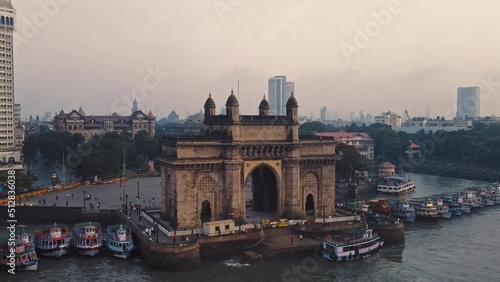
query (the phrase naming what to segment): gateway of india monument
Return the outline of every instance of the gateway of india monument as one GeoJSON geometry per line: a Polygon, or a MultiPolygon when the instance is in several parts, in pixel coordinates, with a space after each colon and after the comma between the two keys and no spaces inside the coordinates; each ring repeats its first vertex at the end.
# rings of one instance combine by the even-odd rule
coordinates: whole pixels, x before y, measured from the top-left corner
{"type": "Polygon", "coordinates": [[[333,139],[313,136],[299,136],[299,105],[293,94],[286,103],[286,116],[271,116],[269,103],[264,97],[259,106],[257,115],[240,115],[238,101],[232,90],[226,102],[226,114],[217,115],[215,103],[210,94],[205,103],[204,136],[171,138],[162,146],[162,153],[158,160],[161,166],[161,189],[162,194],[161,217],[177,228],[193,228],[201,226],[203,222],[230,219],[237,221],[247,220],[247,206],[256,212],[260,211],[273,215],[268,219],[278,218],[299,219],[308,215],[318,217],[334,215],[335,209],[335,143],[333,139]]]}

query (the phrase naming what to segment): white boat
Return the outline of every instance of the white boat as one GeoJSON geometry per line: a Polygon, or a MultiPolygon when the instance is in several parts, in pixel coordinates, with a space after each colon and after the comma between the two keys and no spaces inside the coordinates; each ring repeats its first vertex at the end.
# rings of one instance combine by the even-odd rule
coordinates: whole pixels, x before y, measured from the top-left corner
{"type": "Polygon", "coordinates": [[[389,176],[391,177],[386,177],[380,180],[377,185],[377,191],[381,193],[396,194],[401,194],[406,193],[412,191],[416,189],[415,183],[412,179],[404,177],[398,176],[389,176]]]}
{"type": "Polygon", "coordinates": [[[7,269],[12,269],[11,264],[13,263],[15,266],[15,270],[23,270],[36,271],[38,267],[39,258],[37,256],[34,246],[31,241],[28,233],[21,231],[16,231],[15,242],[14,247],[9,244],[10,242],[8,237],[4,237],[0,239],[0,267],[7,269]],[[15,253],[14,257],[9,257],[11,256],[11,252],[14,248],[15,246],[15,253]]]}
{"type": "Polygon", "coordinates": [[[84,223],[79,223],[74,226],[73,236],[71,240],[71,248],[77,253],[81,255],[89,256],[93,257],[99,253],[103,245],[103,236],[101,227],[100,223],[92,222],[88,222],[84,223]]]}
{"type": "Polygon", "coordinates": [[[373,229],[364,229],[344,231],[344,234],[336,237],[330,236],[323,237],[322,250],[322,256],[327,259],[333,261],[348,261],[360,259],[370,256],[380,250],[384,243],[384,240],[379,237],[378,234],[373,232],[373,229]]]}
{"type": "Polygon", "coordinates": [[[35,230],[35,240],[34,242],[35,248],[40,255],[51,257],[55,257],[59,258],[64,255],[68,253],[68,249],[70,245],[71,237],[71,233],[68,229],[66,225],[59,225],[55,223],[54,225],[37,227],[35,230]]]}
{"type": "Polygon", "coordinates": [[[437,207],[436,206],[432,200],[423,200],[419,201],[412,201],[412,203],[414,207],[416,216],[420,218],[435,218],[440,217],[437,211],[437,207]]]}
{"type": "Polygon", "coordinates": [[[110,255],[120,258],[127,259],[135,248],[133,241],[130,227],[122,225],[112,225],[107,228],[106,239],[105,245],[107,250],[112,254],[110,255]]]}

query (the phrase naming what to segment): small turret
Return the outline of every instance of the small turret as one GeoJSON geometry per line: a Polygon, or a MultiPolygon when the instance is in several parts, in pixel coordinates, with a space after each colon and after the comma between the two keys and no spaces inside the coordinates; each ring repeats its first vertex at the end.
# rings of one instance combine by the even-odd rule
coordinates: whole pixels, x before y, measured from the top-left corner
{"type": "Polygon", "coordinates": [[[209,93],[209,96],[205,103],[204,107],[205,111],[205,118],[208,118],[216,115],[216,105],[214,101],[211,96],[211,93],[209,93]]]}
{"type": "Polygon", "coordinates": [[[239,121],[239,103],[236,97],[233,92],[233,90],[231,90],[231,93],[227,100],[226,105],[226,114],[229,119],[233,121],[239,121]]]}
{"type": "Polygon", "coordinates": [[[294,98],[294,93],[292,92],[290,97],[287,102],[286,107],[287,117],[291,118],[295,121],[298,121],[298,103],[295,97],[294,98]]]}
{"type": "Polygon", "coordinates": [[[262,116],[269,116],[270,110],[270,106],[264,95],[262,100],[259,106],[259,115],[262,116]]]}

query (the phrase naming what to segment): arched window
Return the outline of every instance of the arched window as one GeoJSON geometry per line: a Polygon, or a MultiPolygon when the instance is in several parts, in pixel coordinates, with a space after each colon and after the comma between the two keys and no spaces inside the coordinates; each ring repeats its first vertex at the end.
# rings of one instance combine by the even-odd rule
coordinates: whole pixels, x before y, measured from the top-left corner
{"type": "Polygon", "coordinates": [[[0,18],[0,24],[5,24],[5,18],[6,17],[2,16],[0,18]]]}
{"type": "Polygon", "coordinates": [[[10,24],[13,25],[14,25],[14,20],[11,16],[10,20],[10,24]]]}
{"type": "Polygon", "coordinates": [[[9,163],[14,163],[15,162],[15,158],[13,157],[9,157],[9,163]]]}

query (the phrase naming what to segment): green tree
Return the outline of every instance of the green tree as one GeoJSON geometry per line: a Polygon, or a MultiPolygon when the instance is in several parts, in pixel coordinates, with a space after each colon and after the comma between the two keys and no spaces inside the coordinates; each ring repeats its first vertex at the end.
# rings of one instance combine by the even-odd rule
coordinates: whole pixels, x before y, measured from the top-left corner
{"type": "Polygon", "coordinates": [[[349,176],[354,176],[354,171],[359,170],[357,171],[365,170],[366,166],[363,164],[361,156],[357,150],[352,146],[342,143],[338,143],[336,147],[336,151],[338,154],[342,153],[342,159],[336,162],[336,172],[345,178],[349,178],[349,176]]]}
{"type": "Polygon", "coordinates": [[[139,131],[136,135],[134,139],[136,151],[136,154],[144,158],[149,160],[153,160],[159,155],[160,149],[158,141],[154,138],[150,136],[148,132],[144,131],[139,131]]]}
{"type": "Polygon", "coordinates": [[[24,141],[22,149],[23,156],[26,163],[30,163],[34,161],[36,157],[37,153],[36,137],[32,136],[28,136],[24,141]]]}

